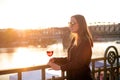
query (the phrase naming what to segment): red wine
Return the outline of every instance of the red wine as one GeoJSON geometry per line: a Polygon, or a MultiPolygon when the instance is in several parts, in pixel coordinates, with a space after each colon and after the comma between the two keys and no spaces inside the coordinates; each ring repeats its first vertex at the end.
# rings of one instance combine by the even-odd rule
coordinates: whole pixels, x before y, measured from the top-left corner
{"type": "Polygon", "coordinates": [[[53,55],[53,51],[47,51],[47,55],[50,57],[53,55]]]}

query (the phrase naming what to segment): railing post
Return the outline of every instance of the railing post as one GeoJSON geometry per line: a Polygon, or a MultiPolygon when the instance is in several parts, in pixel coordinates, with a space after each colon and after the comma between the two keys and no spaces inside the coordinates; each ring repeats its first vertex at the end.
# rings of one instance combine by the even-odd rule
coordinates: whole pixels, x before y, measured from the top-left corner
{"type": "Polygon", "coordinates": [[[55,75],[54,77],[53,75],[51,80],[55,80],[55,75]]]}
{"type": "Polygon", "coordinates": [[[42,74],[42,80],[45,80],[45,68],[42,68],[42,72],[41,70],[42,74]]]}
{"type": "Polygon", "coordinates": [[[61,74],[61,75],[64,80],[65,76],[65,71],[62,71],[61,74]]]}
{"type": "Polygon", "coordinates": [[[22,72],[18,72],[18,80],[22,80],[22,72]]]}
{"type": "Polygon", "coordinates": [[[100,68],[98,68],[97,80],[100,80],[101,74],[100,68]]]}
{"type": "Polygon", "coordinates": [[[104,80],[106,80],[107,72],[106,61],[106,57],[104,60],[104,80]]]}
{"type": "Polygon", "coordinates": [[[92,60],[92,74],[93,80],[95,80],[95,60],[92,60]]]}

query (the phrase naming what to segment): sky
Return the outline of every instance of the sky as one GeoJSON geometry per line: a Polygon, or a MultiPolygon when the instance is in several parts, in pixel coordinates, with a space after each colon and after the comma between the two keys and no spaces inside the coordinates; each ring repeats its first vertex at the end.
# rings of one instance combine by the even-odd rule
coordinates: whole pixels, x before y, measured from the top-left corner
{"type": "Polygon", "coordinates": [[[61,27],[68,26],[68,24],[70,17],[71,16],[75,14],[80,14],[84,15],[89,26],[89,23],[100,22],[109,22],[114,23],[112,22],[119,23],[120,21],[120,10],[119,12],[120,3],[119,5],[120,1],[118,0],[0,0],[0,28],[11,28],[24,29],[28,29],[28,28],[32,29],[36,28],[53,27],[61,27]]]}

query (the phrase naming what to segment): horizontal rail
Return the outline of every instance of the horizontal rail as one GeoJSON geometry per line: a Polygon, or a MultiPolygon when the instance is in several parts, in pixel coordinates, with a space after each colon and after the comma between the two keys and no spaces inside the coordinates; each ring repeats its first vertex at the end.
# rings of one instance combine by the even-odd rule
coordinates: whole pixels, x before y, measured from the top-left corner
{"type": "Polygon", "coordinates": [[[92,62],[93,61],[98,61],[105,60],[105,58],[103,57],[99,57],[101,58],[94,58],[90,61],[92,62]]]}
{"type": "Polygon", "coordinates": [[[45,69],[49,68],[51,66],[45,65],[41,65],[39,66],[35,66],[23,68],[11,69],[4,70],[0,70],[0,75],[8,74],[17,73],[18,73],[18,80],[22,80],[22,72],[36,70],[41,70],[42,71],[42,75],[40,77],[43,79],[41,80],[46,80],[45,73],[45,69]]]}
{"type": "Polygon", "coordinates": [[[41,65],[39,66],[35,66],[23,68],[12,69],[4,70],[0,70],[0,75],[7,74],[15,73],[28,71],[36,70],[49,68],[51,67],[47,65],[41,65]]]}

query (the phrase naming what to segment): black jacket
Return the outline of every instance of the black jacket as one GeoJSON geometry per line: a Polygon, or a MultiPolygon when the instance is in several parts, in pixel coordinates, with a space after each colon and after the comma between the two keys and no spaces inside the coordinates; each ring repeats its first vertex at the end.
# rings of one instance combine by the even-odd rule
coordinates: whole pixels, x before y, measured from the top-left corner
{"type": "Polygon", "coordinates": [[[74,39],[73,38],[71,45],[68,50],[68,57],[64,58],[57,58],[56,57],[55,62],[61,66],[61,70],[63,71],[67,71],[67,80],[92,80],[91,76],[91,72],[89,66],[91,59],[92,51],[91,46],[88,40],[81,41],[83,42],[81,43],[77,46],[73,46],[74,39]]]}

